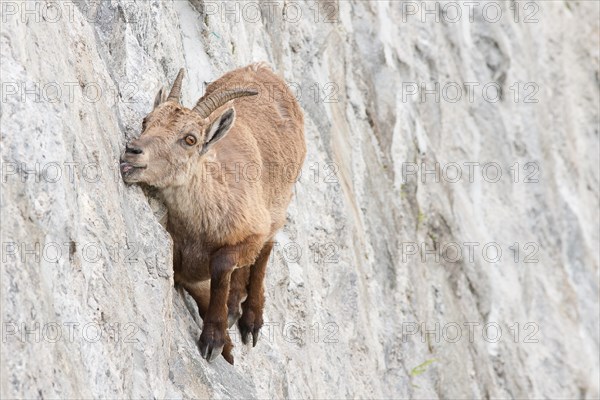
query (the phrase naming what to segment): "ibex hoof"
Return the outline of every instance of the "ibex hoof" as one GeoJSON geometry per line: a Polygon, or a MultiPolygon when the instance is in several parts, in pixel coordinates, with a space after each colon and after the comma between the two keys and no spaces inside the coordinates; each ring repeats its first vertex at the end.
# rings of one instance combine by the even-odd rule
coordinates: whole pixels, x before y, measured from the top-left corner
{"type": "Polygon", "coordinates": [[[200,353],[203,358],[210,362],[214,361],[223,351],[225,343],[225,333],[217,329],[211,325],[206,325],[204,328],[200,337],[199,346],[200,353]]]}
{"type": "Polygon", "coordinates": [[[255,347],[257,343],[259,336],[260,332],[260,328],[253,330],[252,334],[253,340],[253,347],[255,347]]]}
{"type": "Polygon", "coordinates": [[[258,339],[260,335],[260,330],[262,326],[262,320],[256,320],[259,318],[254,318],[254,312],[245,312],[242,316],[238,322],[238,327],[240,331],[242,342],[247,345],[249,340],[249,335],[252,334],[252,339],[253,347],[255,347],[257,343],[258,339]]]}
{"type": "Polygon", "coordinates": [[[233,349],[233,346],[230,339],[228,337],[228,341],[226,343],[222,352],[223,357],[229,364],[234,365],[234,358],[232,354],[231,353],[233,349]]]}

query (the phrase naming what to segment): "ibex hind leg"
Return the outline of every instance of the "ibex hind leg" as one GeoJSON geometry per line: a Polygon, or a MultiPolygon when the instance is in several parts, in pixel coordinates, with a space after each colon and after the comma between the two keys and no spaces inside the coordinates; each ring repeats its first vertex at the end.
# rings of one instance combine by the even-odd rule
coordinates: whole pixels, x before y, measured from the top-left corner
{"type": "Polygon", "coordinates": [[[248,296],[242,305],[242,315],[238,322],[238,327],[240,331],[243,344],[248,344],[249,336],[251,333],[253,346],[256,346],[260,331],[263,324],[263,312],[265,300],[264,295],[264,279],[266,271],[266,267],[273,247],[273,242],[271,241],[265,243],[262,249],[254,264],[249,269],[250,274],[247,289],[248,296]]]}
{"type": "Polygon", "coordinates": [[[198,281],[193,283],[187,282],[181,282],[182,285],[195,301],[197,305],[199,314],[202,319],[204,319],[208,307],[210,296],[210,281],[198,281]]]}
{"type": "Polygon", "coordinates": [[[242,314],[242,303],[247,299],[247,288],[250,275],[250,266],[247,266],[234,270],[231,277],[229,294],[227,303],[228,307],[228,327],[231,328],[240,318],[242,314]]]}

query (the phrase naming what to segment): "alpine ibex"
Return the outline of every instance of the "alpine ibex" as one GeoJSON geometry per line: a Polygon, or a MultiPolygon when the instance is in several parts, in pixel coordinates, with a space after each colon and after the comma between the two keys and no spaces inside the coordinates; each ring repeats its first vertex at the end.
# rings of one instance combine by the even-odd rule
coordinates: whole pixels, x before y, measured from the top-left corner
{"type": "Polygon", "coordinates": [[[255,346],[263,320],[264,296],[263,281],[275,234],[284,225],[294,183],[299,173],[306,154],[303,113],[284,81],[263,63],[257,63],[228,73],[208,86],[205,94],[191,110],[179,103],[184,72],[181,68],[168,97],[162,88],[156,98],[153,111],[143,119],[141,136],[127,144],[120,166],[124,182],[143,183],[157,187],[168,209],[167,229],[174,241],[173,260],[175,281],[183,286],[196,301],[204,324],[199,342],[200,355],[211,362],[220,354],[233,365],[232,344],[226,329],[237,321],[243,343],[247,343],[251,333],[255,346]]]}

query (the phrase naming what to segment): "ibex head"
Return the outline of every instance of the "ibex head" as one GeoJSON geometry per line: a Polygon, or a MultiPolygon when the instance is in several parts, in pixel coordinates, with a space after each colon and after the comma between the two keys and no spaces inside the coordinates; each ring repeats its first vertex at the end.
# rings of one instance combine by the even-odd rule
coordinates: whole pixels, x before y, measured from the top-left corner
{"type": "Polygon", "coordinates": [[[240,89],[217,92],[198,102],[192,110],[180,105],[181,86],[185,70],[181,68],[168,96],[162,88],[156,97],[153,110],[143,119],[141,136],[127,144],[125,152],[122,156],[120,167],[124,181],[129,183],[142,182],[159,188],[183,184],[193,167],[213,145],[224,137],[231,128],[235,120],[235,111],[232,106],[215,118],[209,118],[213,112],[231,100],[239,97],[250,96],[258,94],[256,90],[240,89]]]}

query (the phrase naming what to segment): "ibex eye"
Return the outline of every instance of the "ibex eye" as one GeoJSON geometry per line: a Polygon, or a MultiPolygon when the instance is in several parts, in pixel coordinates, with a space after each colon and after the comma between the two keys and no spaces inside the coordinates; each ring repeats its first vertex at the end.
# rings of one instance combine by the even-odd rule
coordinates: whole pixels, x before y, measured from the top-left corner
{"type": "Polygon", "coordinates": [[[192,146],[196,144],[197,140],[195,136],[191,135],[187,135],[185,138],[185,141],[187,145],[192,146]]]}

